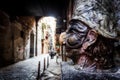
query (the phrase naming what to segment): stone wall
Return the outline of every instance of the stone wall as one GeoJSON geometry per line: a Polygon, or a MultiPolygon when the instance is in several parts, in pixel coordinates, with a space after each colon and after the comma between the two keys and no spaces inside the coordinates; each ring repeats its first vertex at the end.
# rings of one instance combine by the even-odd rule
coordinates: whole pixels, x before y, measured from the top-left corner
{"type": "Polygon", "coordinates": [[[14,34],[13,32],[14,40],[14,53],[15,61],[18,61],[30,58],[30,48],[31,50],[30,45],[30,41],[31,37],[30,39],[31,31],[34,36],[35,32],[35,28],[34,30],[35,26],[35,18],[31,16],[18,16],[14,22],[13,23],[12,27],[15,27],[13,28],[14,30],[14,34]]]}
{"type": "Polygon", "coordinates": [[[11,25],[9,18],[9,16],[4,12],[0,11],[0,66],[1,66],[5,65],[4,61],[9,61],[7,62],[11,61],[13,56],[11,50],[12,49],[11,46],[11,41],[12,43],[11,38],[11,29],[10,25],[11,25]]]}
{"type": "Polygon", "coordinates": [[[34,48],[34,49],[32,49],[34,52],[32,52],[33,56],[31,57],[34,57],[35,51],[35,46],[36,36],[36,24],[35,17],[31,16],[14,16],[14,19],[13,16],[9,16],[9,15],[2,11],[0,11],[0,67],[4,65],[11,64],[12,62],[16,62],[26,59],[30,58],[30,44],[33,45],[32,48],[34,48]],[[30,43],[31,35],[30,37],[31,33],[33,35],[33,39],[31,40],[34,40],[30,43]]]}

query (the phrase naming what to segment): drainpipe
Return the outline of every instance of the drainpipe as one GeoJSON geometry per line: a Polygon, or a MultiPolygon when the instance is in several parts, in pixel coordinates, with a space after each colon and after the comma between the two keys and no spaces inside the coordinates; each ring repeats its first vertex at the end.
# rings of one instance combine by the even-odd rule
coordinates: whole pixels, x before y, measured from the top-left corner
{"type": "Polygon", "coordinates": [[[36,57],[38,53],[37,52],[37,47],[38,49],[37,45],[38,41],[37,43],[38,37],[38,23],[37,22],[38,22],[36,18],[36,49],[35,52],[36,50],[35,55],[36,57]]]}

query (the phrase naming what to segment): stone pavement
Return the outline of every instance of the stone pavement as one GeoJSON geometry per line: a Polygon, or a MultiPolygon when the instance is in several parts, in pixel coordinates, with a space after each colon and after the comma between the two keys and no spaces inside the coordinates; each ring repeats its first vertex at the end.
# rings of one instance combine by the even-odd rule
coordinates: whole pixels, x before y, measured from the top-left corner
{"type": "Polygon", "coordinates": [[[61,80],[61,66],[60,68],[61,64],[62,61],[60,57],[57,58],[55,55],[54,59],[51,59],[49,67],[46,69],[41,79],[42,80],[61,80]]]}
{"type": "MultiPolygon", "coordinates": [[[[45,55],[41,55],[37,57],[32,58],[22,61],[19,62],[14,64],[0,69],[0,80],[36,80],[38,73],[38,63],[40,60],[41,64],[41,68],[40,69],[42,74],[43,66],[44,58],[48,58],[49,55],[47,54],[43,54],[45,55]]],[[[47,76],[51,78],[51,73],[55,73],[53,72],[57,73],[59,74],[55,74],[56,77],[56,75],[60,75],[61,74],[60,71],[60,63],[57,67],[57,62],[55,65],[56,59],[54,58],[55,59],[50,59],[50,56],[49,58],[50,62],[49,66],[45,71],[43,76],[42,77],[43,80],[51,80],[48,78],[47,77],[47,76]],[[51,65],[54,65],[54,68],[52,68],[53,66],[51,65]]],[[[53,78],[55,76],[53,75],[53,74],[52,75],[53,78]]],[[[58,79],[54,79],[56,80],[58,80],[58,79]]],[[[47,62],[46,63],[47,65],[47,62]]],[[[53,79],[52,79],[53,80],[55,80],[53,79]]]]}

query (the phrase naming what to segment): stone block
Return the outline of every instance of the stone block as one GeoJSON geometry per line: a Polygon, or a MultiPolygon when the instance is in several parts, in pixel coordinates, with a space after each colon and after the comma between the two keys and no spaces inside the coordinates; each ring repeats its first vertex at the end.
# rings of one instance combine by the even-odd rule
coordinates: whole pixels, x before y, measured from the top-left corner
{"type": "Polygon", "coordinates": [[[120,80],[120,68],[117,68],[119,69],[115,72],[113,73],[109,73],[99,72],[101,73],[96,72],[92,73],[94,72],[87,72],[74,69],[76,68],[74,67],[72,62],[62,62],[61,65],[61,71],[62,75],[61,78],[62,76],[61,80],[120,80]]]}

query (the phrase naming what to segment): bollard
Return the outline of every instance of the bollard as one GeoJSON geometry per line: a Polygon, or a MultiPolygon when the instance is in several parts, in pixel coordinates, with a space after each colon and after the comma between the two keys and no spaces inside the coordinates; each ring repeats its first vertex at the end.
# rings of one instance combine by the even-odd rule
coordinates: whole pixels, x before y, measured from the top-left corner
{"type": "Polygon", "coordinates": [[[38,71],[37,80],[41,80],[40,71],[40,60],[38,63],[38,71]]]}
{"type": "Polygon", "coordinates": [[[63,58],[63,43],[61,46],[61,49],[62,61],[64,61],[63,58]]]}
{"type": "Polygon", "coordinates": [[[56,64],[57,62],[57,55],[56,57],[56,64]]]}
{"type": "Polygon", "coordinates": [[[49,66],[49,55],[47,58],[47,69],[49,66]]]}
{"type": "Polygon", "coordinates": [[[58,61],[58,54],[56,57],[56,63],[59,64],[58,61]]]}
{"type": "Polygon", "coordinates": [[[64,57],[65,55],[65,61],[67,61],[66,52],[65,48],[64,51],[64,55],[65,53],[64,57]]]}
{"type": "Polygon", "coordinates": [[[43,72],[43,74],[46,69],[46,59],[44,57],[44,63],[43,72]]]}
{"type": "Polygon", "coordinates": [[[63,43],[63,48],[62,46],[63,50],[63,61],[66,61],[66,52],[65,47],[65,43],[63,43]]]}

